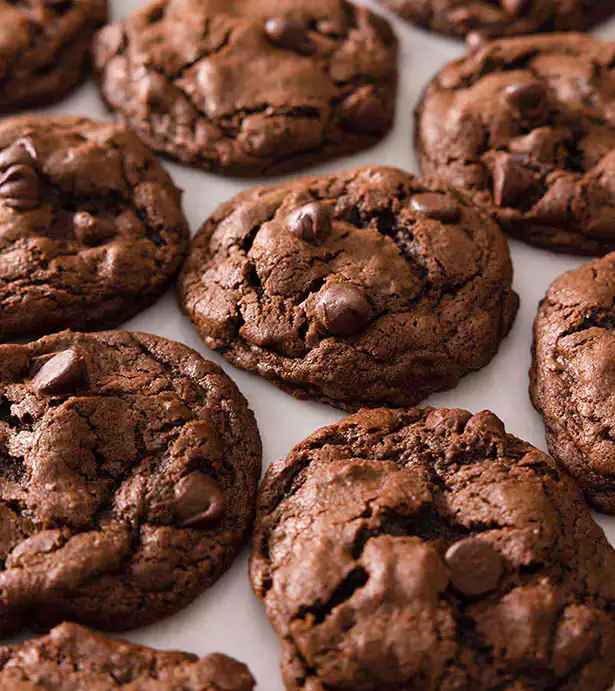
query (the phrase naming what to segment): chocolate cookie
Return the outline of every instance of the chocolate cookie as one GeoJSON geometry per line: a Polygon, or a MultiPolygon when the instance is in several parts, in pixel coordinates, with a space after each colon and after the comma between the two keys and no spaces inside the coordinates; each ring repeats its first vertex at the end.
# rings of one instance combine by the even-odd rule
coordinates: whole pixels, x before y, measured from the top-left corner
{"type": "Polygon", "coordinates": [[[238,175],[275,174],[299,169],[315,162],[358,151],[377,143],[390,129],[394,115],[397,74],[397,41],[388,23],[378,15],[342,0],[170,0],[155,0],[123,22],[104,28],[95,41],[95,66],[103,99],[154,149],[186,163],[223,173],[238,175]]]}
{"type": "Polygon", "coordinates": [[[615,438],[613,430],[615,423],[615,336],[612,331],[615,320],[615,252],[561,276],[552,284],[540,305],[534,328],[533,364],[530,375],[532,401],[543,417],[550,452],[580,484],[589,502],[595,509],[615,515],[615,438]]]}
{"type": "Polygon", "coordinates": [[[464,410],[388,410],[364,411],[311,436],[269,469],[261,490],[251,569],[252,584],[282,642],[284,679],[288,691],[336,689],[437,691],[608,691],[615,675],[615,553],[592,518],[575,484],[550,458],[528,444],[506,434],[502,422],[489,411],[473,416],[464,410]]]}
{"type": "Polygon", "coordinates": [[[25,623],[41,628],[69,619],[109,630],[126,630],[151,623],[184,607],[224,573],[241,547],[251,524],[260,472],[261,448],[257,426],[244,398],[220,368],[183,345],[150,335],[107,332],[92,334],[65,332],[24,345],[0,345],[0,548],[0,606],[4,617],[0,634],[25,623]]]}
{"type": "Polygon", "coordinates": [[[28,107],[48,104],[61,99],[81,81],[90,65],[90,45],[94,34],[107,20],[107,0],[30,0],[26,2],[15,0],[0,0],[0,112],[5,113],[28,107]]]}
{"type": "Polygon", "coordinates": [[[385,5],[405,19],[428,29],[455,36],[465,36],[475,31],[482,37],[491,37],[559,31],[582,31],[605,19],[615,12],[615,2],[611,0],[475,0],[469,2],[465,0],[379,0],[385,5]]]}
{"type": "Polygon", "coordinates": [[[0,338],[49,333],[65,328],[84,329],[108,328],[127,319],[153,303],[164,291],[185,257],[188,241],[188,227],[180,205],[181,194],[161,165],[128,129],[72,117],[31,117],[4,120],[0,125],[0,338]]]}
{"type": "Polygon", "coordinates": [[[316,399],[348,410],[385,403],[397,406],[416,404],[432,392],[456,387],[460,377],[489,363],[510,328],[518,308],[518,297],[512,290],[512,269],[506,240],[494,223],[458,195],[440,186],[427,186],[409,174],[393,168],[369,167],[331,176],[292,181],[275,188],[255,188],[220,206],[196,237],[180,279],[180,301],[208,346],[221,352],[232,364],[258,373],[299,398],[316,399]]]}
{"type": "Polygon", "coordinates": [[[126,642],[107,638],[74,624],[65,623],[53,630],[48,636],[15,645],[0,647],[0,688],[15,691],[114,691],[119,688],[130,691],[252,691],[255,682],[246,666],[222,654],[213,654],[201,659],[191,654],[175,652],[162,652],[126,642]]]}
{"type": "Polygon", "coordinates": [[[615,249],[615,94],[615,44],[577,33],[500,40],[489,44],[464,59],[451,63],[429,84],[417,113],[417,144],[424,173],[436,175],[469,193],[476,203],[492,212],[505,230],[527,242],[554,250],[595,256],[615,249]]]}

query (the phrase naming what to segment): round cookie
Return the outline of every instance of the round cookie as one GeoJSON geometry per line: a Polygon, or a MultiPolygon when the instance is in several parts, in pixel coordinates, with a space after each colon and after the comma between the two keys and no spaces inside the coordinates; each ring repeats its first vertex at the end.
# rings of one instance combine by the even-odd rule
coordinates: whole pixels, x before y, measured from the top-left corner
{"type": "Polygon", "coordinates": [[[0,687],[14,691],[114,691],[121,687],[127,691],[252,691],[256,684],[247,667],[233,659],[220,654],[213,654],[203,658],[187,653],[158,651],[124,641],[111,639],[72,623],[65,623],[56,628],[47,636],[0,648],[0,687]]]}
{"type": "Polygon", "coordinates": [[[475,32],[481,37],[497,37],[519,34],[533,34],[538,32],[577,31],[587,30],[615,12],[615,1],[607,0],[474,0],[470,2],[466,0],[378,0],[403,18],[431,30],[458,37],[462,37],[475,32]]]}
{"type": "Polygon", "coordinates": [[[433,392],[455,387],[462,375],[487,365],[511,327],[518,307],[518,297],[512,290],[512,269],[506,240],[495,224],[455,193],[438,186],[428,186],[398,168],[368,167],[326,177],[296,180],[274,188],[255,188],[220,206],[196,237],[179,280],[180,302],[208,346],[221,352],[234,365],[257,373],[299,398],[318,400],[348,410],[385,403],[396,406],[414,405],[433,392]]]}
{"type": "Polygon", "coordinates": [[[90,66],[90,45],[95,32],[107,22],[108,0],[31,0],[24,2],[13,0],[0,0],[0,113],[13,112],[23,108],[47,105],[63,98],[82,80],[90,66]]]}
{"type": "Polygon", "coordinates": [[[185,346],[155,336],[117,332],[82,334],[67,331],[29,344],[0,346],[0,527],[0,602],[3,612],[0,635],[23,624],[43,629],[62,621],[78,621],[105,630],[126,630],[146,625],[181,609],[216,581],[232,563],[250,529],[261,465],[261,444],[254,417],[241,393],[221,369],[185,346]]]}
{"type": "Polygon", "coordinates": [[[180,207],[181,194],[161,165],[129,129],[79,118],[30,116],[0,122],[0,338],[40,335],[66,328],[85,330],[114,326],[143,310],[161,295],[183,262],[188,246],[188,225],[180,207]]]}
{"type": "Polygon", "coordinates": [[[543,417],[550,454],[579,482],[590,505],[597,510],[615,515],[615,438],[613,430],[615,423],[615,337],[612,330],[615,319],[615,252],[560,276],[550,287],[540,305],[534,326],[533,363],[530,374],[530,390],[533,404],[543,417]]]}
{"type": "Polygon", "coordinates": [[[542,452],[506,433],[502,421],[487,411],[474,415],[462,410],[389,410],[365,410],[311,436],[269,469],[260,493],[251,570],[252,584],[282,642],[284,680],[288,691],[326,689],[476,691],[515,690],[608,691],[615,675],[615,586],[612,576],[615,553],[589,512],[575,484],[542,452]]]}
{"type": "Polygon", "coordinates": [[[364,8],[341,0],[170,0],[155,0],[122,22],[105,28],[97,37],[94,52],[95,67],[103,99],[150,147],[183,162],[221,173],[246,176],[276,174],[301,169],[315,162],[353,153],[375,144],[389,131],[394,117],[397,76],[397,41],[387,21],[364,8]]]}
{"type": "Polygon", "coordinates": [[[492,212],[503,228],[523,241],[553,250],[588,255],[601,255],[615,249],[615,91],[615,43],[601,41],[584,34],[561,34],[508,39],[489,43],[463,59],[447,65],[427,88],[417,112],[417,146],[424,174],[435,175],[469,193],[476,203],[492,212]]]}

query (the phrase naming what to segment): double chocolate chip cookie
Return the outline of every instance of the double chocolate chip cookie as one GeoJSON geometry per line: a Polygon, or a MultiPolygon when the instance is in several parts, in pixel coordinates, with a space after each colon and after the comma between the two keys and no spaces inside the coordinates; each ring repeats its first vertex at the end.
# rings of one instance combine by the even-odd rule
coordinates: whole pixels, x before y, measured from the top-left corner
{"type": "Polygon", "coordinates": [[[31,117],[8,119],[0,124],[0,339],[49,333],[65,328],[88,330],[112,326],[129,318],[154,302],[164,292],[186,255],[189,231],[180,204],[181,194],[163,168],[137,137],[125,128],[73,117],[31,117]]]}
{"type": "Polygon", "coordinates": [[[62,98],[82,80],[89,66],[90,46],[94,34],[107,20],[107,0],[0,0],[0,114],[28,107],[47,105],[62,98]]]}
{"type": "Polygon", "coordinates": [[[385,5],[405,19],[431,30],[454,36],[465,36],[473,32],[492,37],[543,32],[586,30],[615,12],[615,2],[611,0],[471,0],[379,0],[385,5]]]}
{"type": "Polygon", "coordinates": [[[57,627],[47,636],[15,645],[0,647],[0,688],[13,691],[115,691],[119,688],[129,691],[253,691],[255,683],[246,665],[220,654],[213,654],[201,659],[188,653],[157,651],[127,642],[107,638],[74,624],[65,623],[57,627]]]}
{"type": "Polygon", "coordinates": [[[261,461],[260,439],[254,418],[241,394],[221,369],[183,345],[150,335],[113,332],[90,334],[65,332],[24,345],[0,345],[0,537],[0,635],[25,624],[43,628],[65,620],[82,622],[106,630],[125,630],[149,624],[187,605],[226,571],[244,542],[253,515],[261,461]]]}
{"type": "Polygon", "coordinates": [[[296,169],[336,156],[355,152],[375,144],[390,129],[394,115],[397,74],[397,42],[388,22],[369,11],[342,0],[169,0],[155,0],[120,24],[109,26],[98,35],[95,45],[95,66],[104,101],[151,147],[183,162],[219,172],[240,175],[275,174],[296,169]]]}
{"type": "Polygon", "coordinates": [[[615,675],[615,552],[591,516],[575,484],[547,455],[506,433],[502,422],[489,411],[474,415],[462,410],[379,410],[362,412],[315,434],[270,468],[261,490],[251,570],[252,583],[282,641],[284,681],[288,690],[359,689],[509,691],[608,691],[615,675]]]}
{"type": "Polygon", "coordinates": [[[462,375],[487,365],[511,327],[519,300],[511,288],[512,270],[506,239],[488,217],[447,188],[426,185],[410,175],[394,168],[369,167],[331,176],[298,180],[273,188],[255,188],[220,206],[196,237],[180,279],[180,301],[208,346],[220,351],[233,365],[259,373],[293,395],[350,409],[387,403],[395,406],[414,405],[434,391],[455,387],[462,375]]]}
{"type": "Polygon", "coordinates": [[[417,114],[417,144],[423,171],[467,191],[476,203],[490,211],[507,231],[526,242],[553,250],[596,256],[615,249],[615,43],[600,41],[584,34],[559,34],[502,40],[490,43],[463,59],[447,65],[427,88],[417,114]]]}
{"type": "Polygon", "coordinates": [[[589,502],[595,509],[615,515],[615,336],[612,329],[615,324],[615,252],[561,276],[551,285],[539,309],[534,328],[533,365],[531,371],[531,394],[534,405],[543,416],[550,452],[575,478],[583,489],[589,502]]]}

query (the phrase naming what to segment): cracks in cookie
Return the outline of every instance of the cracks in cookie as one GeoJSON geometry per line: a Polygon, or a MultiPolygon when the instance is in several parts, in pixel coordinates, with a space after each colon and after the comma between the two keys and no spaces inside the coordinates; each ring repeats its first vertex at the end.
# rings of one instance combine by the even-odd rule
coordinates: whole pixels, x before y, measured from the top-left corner
{"type": "Polygon", "coordinates": [[[356,565],[336,587],[326,602],[316,602],[309,606],[302,606],[295,615],[293,619],[308,620],[311,624],[316,626],[323,623],[335,609],[352,598],[355,593],[361,589],[368,583],[370,576],[366,569],[360,565],[356,565]]]}

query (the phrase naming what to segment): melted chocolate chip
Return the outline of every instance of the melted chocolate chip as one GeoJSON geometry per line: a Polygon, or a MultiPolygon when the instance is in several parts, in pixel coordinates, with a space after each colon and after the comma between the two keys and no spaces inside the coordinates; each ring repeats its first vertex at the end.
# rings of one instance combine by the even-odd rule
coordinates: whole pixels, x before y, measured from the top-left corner
{"type": "Polygon", "coordinates": [[[69,393],[81,388],[87,381],[87,370],[83,358],[77,350],[71,348],[57,354],[45,363],[32,380],[32,388],[39,392],[47,394],[69,393]]]}
{"type": "Polygon", "coordinates": [[[355,335],[364,330],[369,322],[371,315],[371,308],[362,291],[356,285],[344,283],[330,285],[321,296],[320,305],[320,320],[324,327],[333,335],[344,337],[355,335]]]}
{"type": "Polygon", "coordinates": [[[484,47],[489,40],[489,37],[485,34],[481,32],[477,31],[472,31],[467,34],[465,41],[467,52],[471,54],[479,50],[484,47]]]}
{"type": "Polygon", "coordinates": [[[201,528],[213,526],[223,518],[226,510],[226,501],[223,493],[215,479],[199,471],[195,471],[178,482],[175,488],[175,512],[182,528],[197,527],[201,528]]]}
{"type": "Polygon", "coordinates": [[[512,108],[527,118],[536,118],[543,114],[547,106],[547,95],[544,86],[536,82],[528,84],[513,85],[506,88],[504,94],[507,101],[512,108]]]}
{"type": "Polygon", "coordinates": [[[0,170],[4,172],[12,166],[20,164],[26,165],[34,167],[36,164],[36,151],[32,140],[28,137],[23,137],[15,142],[10,146],[0,152],[0,170]]]}
{"type": "Polygon", "coordinates": [[[345,131],[356,133],[361,133],[379,130],[386,126],[381,100],[373,87],[369,86],[365,86],[358,89],[340,103],[339,108],[340,112],[341,124],[345,131]]]}
{"type": "Polygon", "coordinates": [[[500,4],[503,9],[510,15],[515,17],[520,15],[525,12],[528,7],[528,0],[500,0],[500,4]]]}
{"type": "Polygon", "coordinates": [[[283,49],[291,50],[298,53],[308,55],[313,53],[315,48],[307,32],[307,27],[303,21],[286,17],[275,17],[267,20],[265,24],[265,32],[270,42],[283,49]]]}
{"type": "Polygon", "coordinates": [[[498,552],[487,542],[479,538],[467,538],[456,543],[450,547],[445,556],[445,560],[449,568],[451,585],[460,595],[472,598],[482,596],[496,589],[502,577],[504,568],[502,559],[498,552]]]}
{"type": "Polygon", "coordinates": [[[493,172],[493,193],[495,203],[499,206],[513,206],[524,197],[534,184],[534,179],[532,173],[528,170],[513,156],[504,154],[496,159],[496,161],[493,172]]]}
{"type": "Polygon", "coordinates": [[[425,193],[416,195],[412,199],[410,205],[413,211],[418,215],[443,221],[452,222],[458,219],[461,210],[457,201],[445,195],[437,193],[425,193]]]}
{"type": "Polygon", "coordinates": [[[42,187],[37,173],[31,166],[23,164],[17,164],[9,167],[0,177],[0,197],[8,207],[18,210],[30,210],[36,208],[40,205],[42,193],[42,187]]]}
{"type": "Polygon", "coordinates": [[[298,209],[292,213],[289,219],[289,230],[296,236],[309,243],[322,241],[331,229],[331,221],[329,211],[323,204],[317,203],[310,203],[298,209]]]}
{"type": "Polygon", "coordinates": [[[73,218],[73,231],[77,240],[85,246],[93,247],[99,245],[109,238],[114,236],[117,232],[115,226],[111,220],[102,218],[98,218],[93,216],[87,212],[77,212],[73,218]]]}

